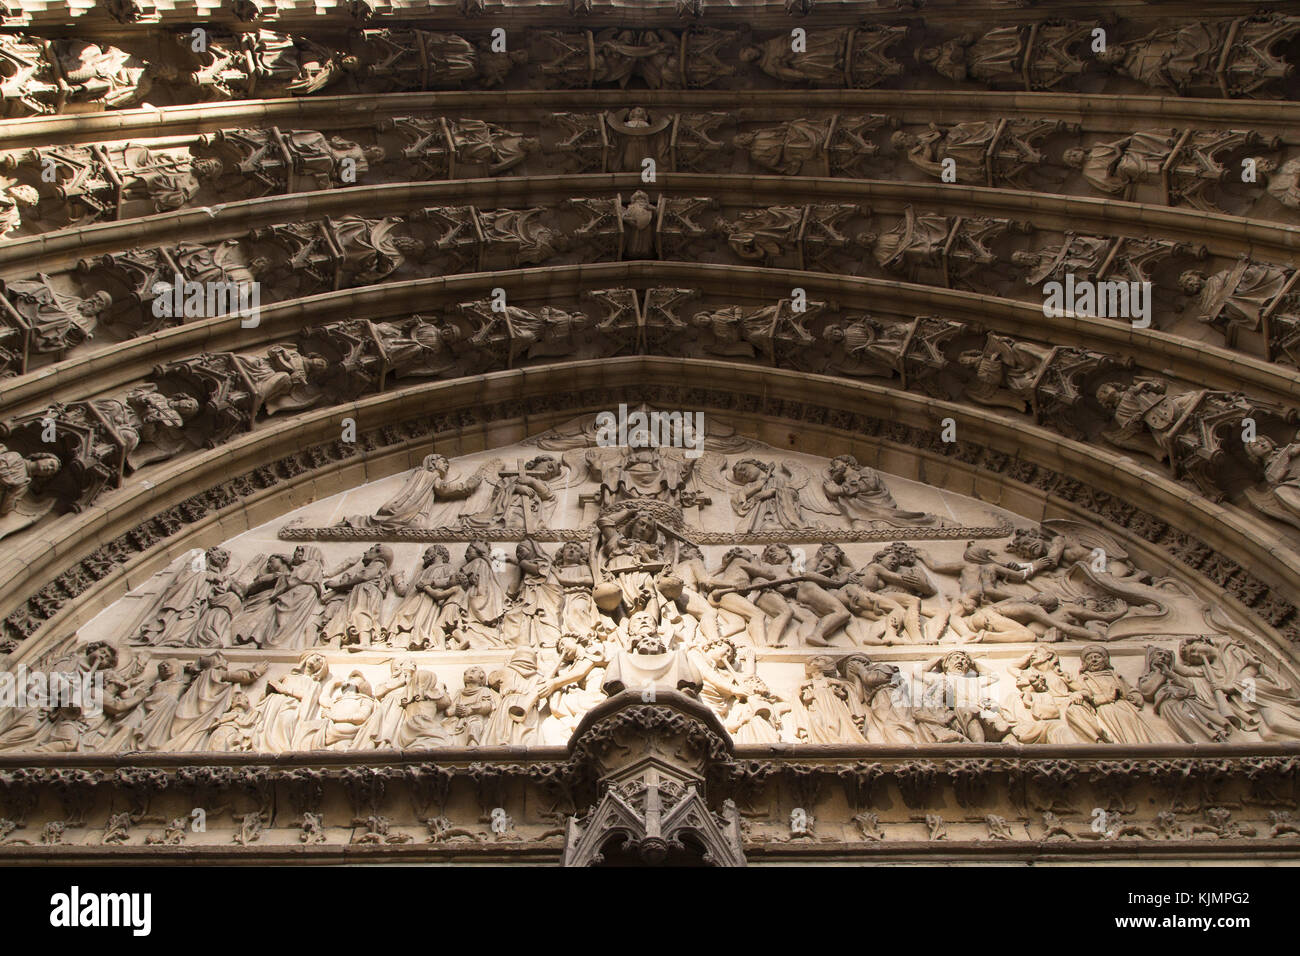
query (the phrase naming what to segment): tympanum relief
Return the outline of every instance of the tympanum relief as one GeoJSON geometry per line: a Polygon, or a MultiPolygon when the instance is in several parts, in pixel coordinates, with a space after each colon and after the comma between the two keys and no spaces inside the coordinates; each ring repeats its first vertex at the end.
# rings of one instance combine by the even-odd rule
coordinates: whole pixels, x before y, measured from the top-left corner
{"type": "Polygon", "coordinates": [[[711,708],[737,744],[892,744],[1014,742],[1033,744],[1214,743],[1293,739],[1300,731],[1293,679],[1264,639],[1182,579],[1153,568],[1107,532],[1066,518],[1033,524],[989,504],[884,473],[848,454],[831,459],[788,453],[676,412],[677,446],[650,437],[672,412],[623,408],[626,436],[612,442],[609,422],[587,416],[512,446],[451,460],[432,452],[412,469],[315,503],[205,552],[189,552],[95,619],[41,667],[102,677],[103,707],[6,708],[0,748],[20,752],[375,750],[565,744],[589,709],[616,692],[684,692],[711,708]]]}

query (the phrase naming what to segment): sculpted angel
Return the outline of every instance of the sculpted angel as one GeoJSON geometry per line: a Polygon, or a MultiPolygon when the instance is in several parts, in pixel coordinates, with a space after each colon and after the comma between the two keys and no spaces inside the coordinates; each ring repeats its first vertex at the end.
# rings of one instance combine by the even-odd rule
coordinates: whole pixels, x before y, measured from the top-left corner
{"type": "Polygon", "coordinates": [[[459,523],[467,529],[478,530],[516,528],[526,533],[547,527],[559,500],[557,493],[582,482],[584,476],[553,455],[543,454],[526,461],[517,462],[514,467],[504,467],[500,461],[493,461],[480,470],[488,500],[483,502],[481,493],[469,502],[459,523]]]}
{"type": "Polygon", "coordinates": [[[898,506],[880,474],[870,467],[860,465],[852,455],[841,455],[832,460],[827,469],[822,486],[825,497],[836,505],[851,527],[855,529],[924,525],[941,526],[943,521],[935,515],[904,510],[898,506]]]}
{"type": "Polygon", "coordinates": [[[439,454],[431,454],[424,459],[420,468],[411,473],[399,491],[373,514],[348,517],[341,524],[360,529],[385,530],[426,527],[435,504],[445,501],[466,499],[481,486],[487,464],[466,479],[457,481],[448,479],[449,463],[446,457],[439,454]]]}
{"type": "Polygon", "coordinates": [[[748,458],[735,462],[727,471],[723,460],[722,469],[701,469],[700,474],[706,477],[720,470],[731,484],[731,489],[719,482],[715,486],[727,491],[739,487],[731,496],[732,509],[745,520],[736,530],[753,533],[774,530],[794,530],[824,523],[816,516],[840,513],[838,509],[821,494],[817,483],[810,480],[811,474],[807,468],[793,461],[767,462],[754,458],[748,458]]]}

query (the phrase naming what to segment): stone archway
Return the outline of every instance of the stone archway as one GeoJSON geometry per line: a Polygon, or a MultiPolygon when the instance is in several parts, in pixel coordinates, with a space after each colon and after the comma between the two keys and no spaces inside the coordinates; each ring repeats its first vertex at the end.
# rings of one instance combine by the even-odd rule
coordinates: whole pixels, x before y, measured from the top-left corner
{"type": "Polygon", "coordinates": [[[1288,855],[1294,825],[1300,553],[1297,61],[1300,21],[1284,2],[1127,5],[1062,18],[993,0],[864,10],[809,0],[624,5],[620,0],[230,3],[205,13],[136,0],[87,9],[10,0],[0,43],[0,698],[19,672],[105,676],[105,714],[23,705],[0,715],[0,855],[164,859],[184,844],[210,859],[278,859],[301,847],[323,859],[613,860],[607,833],[629,834],[626,855],[705,851],[715,861],[1037,857],[1045,846],[1082,858],[1288,855]],[[614,768],[581,746],[586,717],[638,712],[707,745],[708,759],[684,763],[643,733],[614,768]],[[624,428],[598,442],[596,415],[703,415],[705,446],[649,450],[624,428]],[[221,808],[210,840],[175,824],[184,806],[221,808]],[[653,828],[676,813],[682,848],[653,828]]]}

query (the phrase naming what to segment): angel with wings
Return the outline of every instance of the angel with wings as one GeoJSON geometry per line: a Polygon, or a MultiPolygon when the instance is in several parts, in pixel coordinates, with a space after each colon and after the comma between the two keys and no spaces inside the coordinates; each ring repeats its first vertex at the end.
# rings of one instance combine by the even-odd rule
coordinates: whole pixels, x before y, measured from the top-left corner
{"type": "Polygon", "coordinates": [[[341,524],[356,528],[376,530],[389,530],[427,527],[434,505],[442,501],[468,499],[482,484],[488,465],[482,467],[468,478],[460,481],[448,481],[449,463],[446,457],[439,454],[433,454],[425,457],[420,468],[413,471],[396,494],[386,502],[372,515],[346,517],[341,524]]]}
{"type": "Polygon", "coordinates": [[[542,454],[526,461],[518,461],[512,469],[497,459],[480,469],[484,473],[483,490],[468,502],[460,518],[460,524],[470,530],[519,529],[528,533],[547,527],[561,498],[557,493],[581,483],[586,477],[583,473],[552,455],[542,454]]]}
{"type": "MultiPolygon", "coordinates": [[[[732,507],[736,514],[745,519],[742,531],[750,533],[778,530],[794,530],[826,523],[814,515],[838,515],[838,509],[823,496],[809,469],[793,461],[767,462],[753,458],[746,458],[731,464],[729,471],[724,458],[717,467],[700,469],[700,473],[707,483],[713,483],[710,479],[723,475],[733,486],[741,486],[731,496],[732,507]]],[[[730,490],[720,482],[714,485],[721,490],[730,490]]]]}
{"type": "Polygon", "coordinates": [[[853,529],[926,525],[941,526],[945,523],[936,515],[905,510],[899,507],[881,475],[872,468],[862,465],[851,455],[841,455],[832,460],[825,473],[822,488],[826,498],[831,500],[853,529]]]}

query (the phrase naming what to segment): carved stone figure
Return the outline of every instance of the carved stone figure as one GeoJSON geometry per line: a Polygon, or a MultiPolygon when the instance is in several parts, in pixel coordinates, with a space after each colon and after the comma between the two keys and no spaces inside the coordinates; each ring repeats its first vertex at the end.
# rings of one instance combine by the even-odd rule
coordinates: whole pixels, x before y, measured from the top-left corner
{"type": "Polygon", "coordinates": [[[932,123],[927,131],[919,134],[902,131],[893,134],[890,141],[895,149],[906,153],[910,163],[935,178],[964,184],[991,185],[1009,184],[1030,189],[1028,174],[1030,170],[1046,163],[1046,157],[1038,148],[1048,136],[1063,129],[1064,123],[1036,120],[1012,120],[1008,121],[970,121],[944,128],[932,123]],[[947,180],[943,174],[951,168],[956,180],[947,180]]]}
{"type": "Polygon", "coordinates": [[[1162,169],[1174,151],[1178,138],[1176,130],[1147,130],[1107,143],[1099,143],[1088,149],[1074,148],[1065,151],[1064,158],[1067,165],[1080,168],[1085,179],[1095,188],[1104,193],[1130,196],[1134,187],[1141,183],[1159,182],[1162,169]]]}
{"type": "Polygon", "coordinates": [[[552,570],[556,581],[563,590],[563,596],[560,628],[562,635],[592,639],[608,630],[608,619],[602,616],[594,600],[592,592],[596,579],[588,549],[576,542],[567,542],[559,548],[552,563],[552,570]]]}
{"type": "Polygon", "coordinates": [[[385,701],[382,722],[375,734],[377,744],[382,749],[390,746],[400,750],[446,746],[450,743],[447,716],[453,708],[452,698],[434,672],[421,669],[411,660],[393,660],[390,670],[391,679],[374,687],[375,698],[385,701]]]}
{"type": "Polygon", "coordinates": [[[201,405],[195,398],[185,393],[165,396],[151,386],[133,389],[123,399],[99,399],[92,402],[94,408],[113,429],[124,446],[126,455],[125,470],[133,471],[153,462],[163,460],[198,445],[186,435],[186,425],[200,413],[201,405]]]}
{"type": "Polygon", "coordinates": [[[268,679],[265,695],[254,710],[256,717],[256,731],[254,751],[276,753],[305,748],[300,745],[312,735],[318,735],[320,724],[320,701],[324,687],[330,676],[329,666],[325,657],[315,652],[304,656],[300,662],[285,675],[268,679]]]}
{"type": "Polygon", "coordinates": [[[321,726],[313,732],[311,742],[317,744],[313,749],[347,750],[366,749],[373,746],[382,729],[383,709],[370,683],[360,671],[354,669],[347,678],[337,683],[328,696],[323,697],[320,707],[322,718],[321,726]]]}
{"type": "Polygon", "coordinates": [[[520,572],[519,581],[510,596],[512,600],[503,620],[503,630],[513,644],[530,647],[554,647],[561,633],[561,611],[565,594],[555,575],[549,555],[532,539],[526,538],[516,547],[515,560],[520,572]]]}
{"type": "Polygon", "coordinates": [[[0,36],[0,100],[3,104],[3,114],[6,118],[57,112],[62,96],[52,60],[48,54],[46,41],[13,33],[0,36]]]}
{"type": "Polygon", "coordinates": [[[499,705],[499,699],[494,690],[487,686],[487,676],[482,667],[475,666],[465,669],[462,679],[462,688],[452,699],[447,711],[449,716],[448,731],[453,741],[463,746],[478,746],[489,742],[486,736],[488,721],[499,705]]]}
{"type": "Polygon", "coordinates": [[[943,524],[938,516],[900,509],[880,476],[874,469],[860,465],[853,456],[845,455],[833,459],[827,469],[823,486],[825,497],[833,502],[852,528],[874,528],[916,525],[943,524]]]}
{"type": "Polygon", "coordinates": [[[39,193],[34,187],[6,180],[8,184],[0,194],[0,239],[20,230],[25,218],[30,221],[39,205],[40,199],[39,193]]]}
{"type": "Polygon", "coordinates": [[[233,597],[235,608],[239,603],[238,596],[230,594],[230,587],[224,573],[229,564],[230,554],[222,548],[212,548],[192,561],[183,561],[151,608],[144,616],[145,623],[132,639],[132,643],[160,646],[189,646],[192,639],[203,640],[198,646],[221,646],[223,634],[209,622],[202,637],[196,632],[210,599],[214,598],[223,605],[233,597]]]}
{"type": "Polygon", "coordinates": [[[923,265],[933,265],[939,263],[953,226],[950,217],[933,214],[918,214],[909,204],[904,211],[904,219],[887,232],[876,237],[872,256],[882,268],[888,271],[898,271],[923,265]]]}
{"type": "Polygon", "coordinates": [[[469,620],[466,625],[484,639],[504,643],[493,633],[505,610],[506,592],[496,573],[497,560],[490,545],[483,541],[473,541],[466,547],[462,571],[469,580],[468,601],[469,620]]]}
{"type": "Polygon", "coordinates": [[[241,43],[251,66],[252,80],[249,93],[259,96],[307,95],[321,91],[339,82],[360,65],[357,59],[326,48],[303,36],[291,36],[260,28],[256,33],[242,34],[241,43]]]}
{"type": "Polygon", "coordinates": [[[443,545],[434,545],[425,550],[420,569],[411,580],[406,596],[391,618],[388,626],[396,647],[407,646],[411,649],[443,649],[469,646],[461,628],[466,603],[469,580],[465,573],[450,568],[448,551],[443,545]]]}
{"type": "Polygon", "coordinates": [[[800,725],[801,738],[812,744],[863,744],[867,742],[854,719],[848,703],[853,695],[853,687],[838,676],[834,658],[818,656],[805,663],[806,678],[799,688],[799,700],[802,706],[800,725]]]}
{"type": "Polygon", "coordinates": [[[922,49],[920,57],[942,75],[959,82],[968,78],[996,87],[1009,87],[1047,90],[1055,88],[1087,71],[1090,54],[1087,49],[1095,24],[1063,20],[1049,20],[1038,24],[1032,30],[1025,26],[997,27],[977,38],[967,33],[934,47],[922,49]]]}
{"type": "MultiPolygon", "coordinates": [[[[220,651],[200,658],[185,667],[194,675],[178,702],[169,727],[170,739],[158,749],[182,751],[221,750],[226,748],[212,745],[211,738],[219,727],[233,728],[236,721],[233,717],[220,724],[221,720],[233,709],[235,696],[243,697],[246,709],[248,697],[239,689],[248,687],[265,675],[268,665],[263,661],[250,668],[232,668],[220,651]]],[[[234,749],[249,749],[243,746],[234,749]]]]}
{"type": "Polygon", "coordinates": [[[1300,529],[1300,459],[1300,442],[1279,443],[1265,435],[1257,435],[1254,440],[1242,444],[1245,456],[1262,471],[1266,490],[1262,491],[1248,490],[1247,496],[1252,506],[1266,514],[1300,529]]]}
{"type": "Polygon", "coordinates": [[[1099,741],[1101,736],[1096,714],[1083,703],[1083,694],[1078,688],[1078,683],[1063,670],[1058,654],[1040,646],[1018,662],[1008,673],[1014,679],[1015,688],[990,722],[1008,727],[1010,735],[1019,742],[1029,744],[1064,744],[1099,741]]]}
{"type": "Polygon", "coordinates": [[[401,577],[392,573],[393,553],[390,547],[378,543],[369,549],[359,558],[346,563],[325,574],[324,587],[334,592],[326,600],[326,622],[321,631],[322,641],[342,646],[388,643],[389,633],[383,611],[390,590],[400,596],[406,596],[406,588],[401,577]]]}
{"type": "Polygon", "coordinates": [[[121,200],[138,199],[148,200],[157,213],[187,206],[205,182],[215,179],[221,172],[220,164],[212,160],[176,157],[133,144],[123,146],[106,148],[104,152],[118,181],[121,200]]]}
{"type": "Polygon", "coordinates": [[[782,741],[787,722],[786,718],[793,710],[792,706],[772,693],[766,682],[755,674],[741,679],[740,685],[745,695],[733,701],[725,716],[724,724],[734,740],[739,744],[776,744],[782,741]]]}
{"type": "Polygon", "coordinates": [[[926,669],[927,678],[920,699],[911,702],[920,740],[939,743],[962,741],[981,742],[998,736],[997,722],[986,716],[983,687],[986,666],[963,651],[953,651],[931,663],[926,669]]]}
{"type": "Polygon", "coordinates": [[[544,454],[524,462],[517,462],[513,469],[498,462],[492,463],[496,471],[495,478],[485,471],[483,481],[491,488],[490,497],[483,510],[462,515],[459,522],[468,529],[515,528],[528,532],[547,527],[549,518],[557,502],[556,492],[567,485],[557,480],[565,473],[563,462],[553,456],[544,454]]]}
{"type": "Polygon", "coordinates": [[[318,547],[304,545],[297,548],[288,562],[273,555],[246,588],[244,606],[232,625],[238,643],[251,643],[260,648],[300,649],[313,641],[314,631],[312,626],[321,612],[325,596],[323,555],[318,547]]]}
{"type": "Polygon", "coordinates": [[[568,247],[569,241],[566,235],[543,223],[551,217],[551,211],[542,206],[521,210],[478,210],[477,215],[482,231],[485,247],[502,249],[510,257],[514,268],[544,263],[568,247]]]}
{"type": "Polygon", "coordinates": [[[786,83],[805,83],[815,86],[839,87],[847,85],[846,52],[849,31],[842,29],[821,29],[808,32],[806,50],[794,53],[789,35],[775,37],[760,44],[743,47],[739,55],[743,62],[750,63],[769,76],[786,83]]]}
{"type": "Polygon", "coordinates": [[[625,616],[645,609],[656,616],[663,597],[658,588],[656,577],[668,563],[664,552],[665,538],[663,527],[650,512],[631,507],[624,507],[606,513],[597,520],[598,538],[595,543],[600,580],[593,592],[597,605],[608,613],[620,608],[625,616]]]}
{"type": "Polygon", "coordinates": [[[47,275],[39,272],[34,279],[5,281],[0,286],[0,290],[12,308],[32,330],[32,340],[28,347],[31,353],[61,353],[93,338],[98,317],[106,313],[113,301],[107,292],[99,291],[86,298],[61,291],[47,275]]]}
{"type": "Polygon", "coordinates": [[[895,745],[913,744],[919,741],[915,725],[896,705],[898,701],[897,689],[900,679],[900,672],[896,666],[873,661],[866,654],[852,654],[839,660],[839,670],[855,692],[849,699],[850,709],[854,711],[855,720],[868,742],[895,745]]]}
{"type": "Polygon", "coordinates": [[[1186,742],[1227,741],[1235,729],[1228,715],[1220,711],[1212,690],[1197,673],[1179,661],[1174,651],[1165,647],[1151,645],[1146,650],[1146,668],[1137,685],[1145,700],[1152,702],[1154,711],[1186,742]]]}
{"type": "Polygon", "coordinates": [[[605,650],[583,635],[567,634],[560,638],[556,646],[558,658],[537,691],[537,699],[548,714],[540,726],[540,734],[543,742],[555,744],[567,743],[584,715],[604,698],[605,650]]]}
{"type": "Polygon", "coordinates": [[[398,492],[378,509],[375,514],[349,517],[340,523],[360,529],[387,529],[425,527],[435,507],[439,502],[466,500],[479,488],[483,480],[482,468],[466,479],[457,481],[449,480],[449,462],[445,456],[434,454],[425,457],[419,469],[412,472],[398,492]]]}
{"type": "MultiPolygon", "coordinates": [[[[1098,645],[1091,643],[1080,650],[1080,669],[1077,679],[1080,708],[1090,708],[1103,732],[1104,742],[1127,743],[1155,743],[1160,740],[1146,725],[1140,712],[1143,703],[1141,693],[1129,685],[1111,666],[1109,651],[1098,645]]],[[[1067,713],[1067,721],[1072,716],[1085,711],[1076,708],[1067,713]]]]}
{"type": "Polygon", "coordinates": [[[1140,39],[1123,44],[1110,44],[1097,58],[1115,71],[1147,86],[1183,95],[1198,87],[1218,88],[1215,75],[1224,38],[1222,23],[1201,21],[1166,29],[1158,29],[1140,39]]]}
{"type": "Polygon", "coordinates": [[[831,323],[824,327],[822,334],[826,341],[843,349],[843,359],[834,359],[830,369],[849,376],[893,378],[904,370],[904,353],[915,329],[915,322],[887,321],[868,315],[862,315],[842,323],[831,323]]]}
{"type": "Polygon", "coordinates": [[[671,649],[669,636],[664,633],[653,611],[642,609],[633,612],[626,621],[627,647],[613,653],[602,686],[606,694],[612,696],[626,690],[644,693],[659,688],[684,692],[691,695],[697,695],[703,687],[703,679],[696,666],[684,651],[671,649]]]}
{"type": "Polygon", "coordinates": [[[708,332],[709,338],[704,349],[714,354],[747,358],[761,358],[772,364],[793,365],[797,367],[803,362],[803,355],[817,340],[806,328],[806,323],[813,320],[828,307],[826,302],[808,301],[804,312],[796,313],[786,298],[775,305],[752,308],[733,306],[695,314],[689,322],[692,326],[708,332]]]}
{"type": "Polygon", "coordinates": [[[807,514],[805,510],[828,514],[838,513],[836,509],[823,499],[812,499],[817,483],[809,484],[811,476],[807,470],[792,462],[765,462],[758,459],[745,459],[733,463],[729,473],[730,480],[742,487],[732,497],[732,505],[737,514],[745,518],[744,529],[755,532],[776,528],[793,529],[807,527],[817,522],[816,516],[807,514]]]}
{"type": "Polygon", "coordinates": [[[953,80],[960,81],[970,78],[991,85],[1009,84],[1019,86],[1021,77],[1021,63],[1024,53],[1024,26],[997,27],[977,38],[970,34],[963,34],[936,47],[927,48],[921,51],[921,58],[932,65],[936,71],[953,80]]]}
{"type": "Polygon", "coordinates": [[[226,157],[225,168],[262,185],[254,188],[254,196],[270,192],[303,192],[356,184],[362,181],[371,167],[386,158],[381,147],[362,147],[357,143],[339,136],[328,136],[316,130],[281,130],[277,127],[222,130],[204,137],[202,141],[226,157]]]}
{"type": "Polygon", "coordinates": [[[1183,672],[1202,695],[1211,695],[1217,710],[1238,733],[1254,733],[1264,740],[1294,738],[1300,727],[1300,709],[1293,694],[1280,683],[1260,658],[1239,641],[1208,636],[1188,637],[1179,643],[1178,656],[1183,672]]]}
{"type": "Polygon", "coordinates": [[[1019,343],[1007,336],[989,332],[983,351],[967,351],[958,358],[960,363],[974,372],[972,378],[965,383],[964,390],[966,396],[977,403],[994,407],[1006,407],[1023,412],[1034,400],[1034,390],[1049,353],[1048,349],[1025,343],[1019,343]]]}
{"type": "Polygon", "coordinates": [[[539,693],[544,679],[538,668],[538,654],[534,647],[516,647],[506,665],[488,674],[488,685],[499,698],[485,729],[485,742],[498,745],[526,746],[536,744],[541,721],[539,710],[539,693]]]}
{"type": "Polygon", "coordinates": [[[48,454],[24,455],[0,444],[0,538],[12,534],[37,522],[55,507],[57,498],[40,494],[40,486],[43,480],[53,477],[61,468],[59,456],[48,454]]]}
{"type": "Polygon", "coordinates": [[[1267,190],[1271,196],[1284,206],[1293,209],[1300,209],[1300,157],[1285,162],[1268,176],[1268,183],[1267,190]]]}
{"type": "Polygon", "coordinates": [[[1168,457],[1168,450],[1158,443],[1160,438],[1179,419],[1181,411],[1177,398],[1166,395],[1167,386],[1162,380],[1142,379],[1123,389],[1111,382],[1098,387],[1097,398],[1103,407],[1111,411],[1117,427],[1103,433],[1104,438],[1117,446],[1144,452],[1160,461],[1168,457]]]}
{"type": "Polygon", "coordinates": [[[1256,263],[1243,256],[1232,268],[1218,272],[1208,278],[1200,272],[1189,271],[1182,274],[1179,284],[1185,292],[1198,296],[1198,318],[1222,332],[1231,344],[1235,344],[1237,331],[1255,332],[1260,329],[1262,316],[1286,288],[1290,270],[1268,263],[1256,263]]]}
{"type": "Polygon", "coordinates": [[[863,162],[876,156],[880,150],[868,137],[869,131],[883,125],[885,116],[846,117],[837,115],[833,120],[799,118],[738,135],[733,139],[734,146],[748,151],[750,161],[760,168],[787,175],[823,175],[833,171],[859,175],[863,162]]]}
{"type": "Polygon", "coordinates": [[[124,108],[139,103],[153,85],[153,76],[158,70],[119,48],[76,39],[58,39],[50,43],[49,52],[56,65],[57,73],[67,87],[69,99],[76,102],[101,104],[106,108],[124,108]]]}
{"type": "Polygon", "coordinates": [[[400,269],[409,257],[417,259],[425,253],[426,246],[421,240],[408,236],[398,235],[396,229],[405,226],[404,220],[396,217],[373,219],[357,216],[344,216],[330,221],[332,235],[341,254],[339,267],[348,285],[371,285],[385,280],[400,269]]]}
{"type": "Polygon", "coordinates": [[[495,124],[480,120],[461,119],[449,124],[451,144],[458,167],[481,167],[490,175],[499,175],[515,168],[540,149],[540,143],[536,137],[527,136],[495,124]]]}

